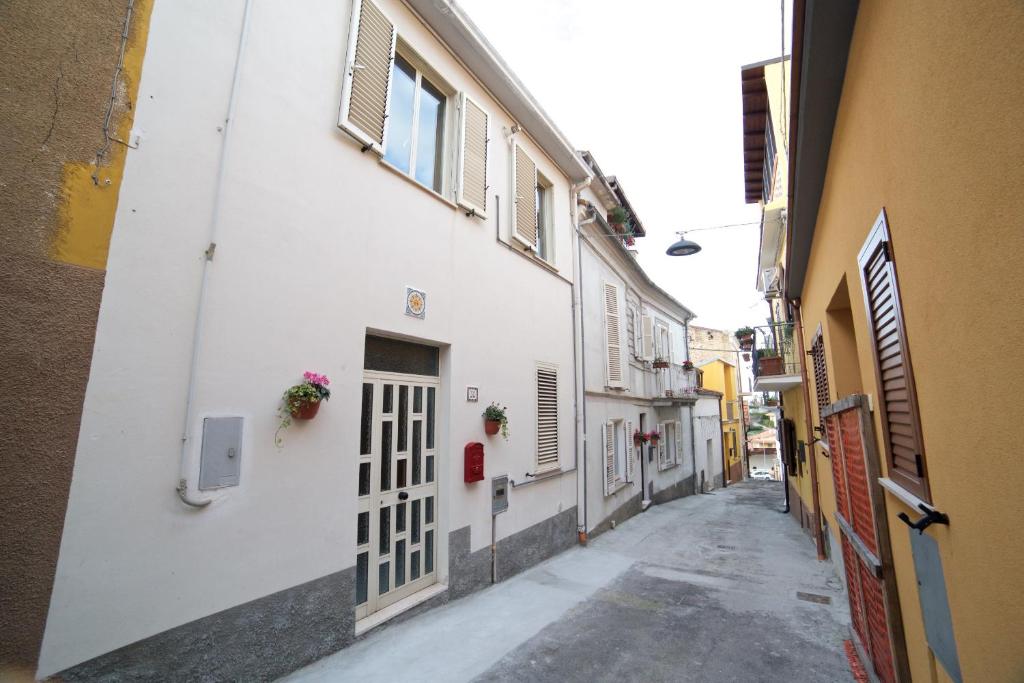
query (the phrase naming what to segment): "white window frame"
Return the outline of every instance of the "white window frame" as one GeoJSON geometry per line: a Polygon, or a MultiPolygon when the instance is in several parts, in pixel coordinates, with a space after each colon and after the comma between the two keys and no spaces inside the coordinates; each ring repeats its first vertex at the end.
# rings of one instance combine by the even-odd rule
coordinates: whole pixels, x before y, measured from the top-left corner
{"type": "Polygon", "coordinates": [[[537,257],[549,264],[553,264],[555,259],[553,221],[554,183],[547,178],[538,168],[536,172],[536,178],[534,194],[535,198],[534,213],[538,216],[537,223],[537,242],[534,246],[534,252],[537,257]],[[539,208],[536,197],[539,193],[541,198],[539,208]],[[543,254],[541,250],[542,235],[544,247],[543,254]]]}
{"type": "Polygon", "coordinates": [[[453,150],[452,133],[456,122],[458,97],[457,91],[434,69],[399,36],[393,54],[391,69],[397,68],[397,59],[400,58],[409,64],[415,71],[410,147],[409,170],[404,171],[385,159],[390,136],[392,99],[394,82],[394,77],[390,77],[387,108],[388,114],[384,130],[384,142],[381,148],[380,161],[397,173],[406,177],[422,187],[445,198],[449,197],[453,190],[451,177],[453,168],[452,156],[453,150]],[[436,189],[421,182],[416,176],[416,165],[418,150],[420,99],[422,90],[421,84],[425,77],[432,87],[444,96],[444,115],[442,119],[442,137],[438,153],[441,166],[439,174],[440,178],[440,187],[436,189]]]}

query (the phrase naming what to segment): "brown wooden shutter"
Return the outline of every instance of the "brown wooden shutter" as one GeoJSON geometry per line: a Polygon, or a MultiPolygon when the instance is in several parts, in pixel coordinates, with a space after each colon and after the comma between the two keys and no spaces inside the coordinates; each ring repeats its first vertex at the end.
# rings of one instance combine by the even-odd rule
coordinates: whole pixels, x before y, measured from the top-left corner
{"type": "Polygon", "coordinates": [[[883,208],[859,255],[858,261],[870,332],[879,392],[878,406],[880,410],[889,479],[926,501],[930,500],[919,414],[896,272],[885,213],[883,208]]]}
{"type": "MultiPolygon", "coordinates": [[[[819,411],[819,419],[823,410],[831,404],[826,361],[822,334],[820,328],[812,344],[810,352],[815,382],[816,399],[819,411]]],[[[820,420],[824,428],[824,420],[820,420]]]]}

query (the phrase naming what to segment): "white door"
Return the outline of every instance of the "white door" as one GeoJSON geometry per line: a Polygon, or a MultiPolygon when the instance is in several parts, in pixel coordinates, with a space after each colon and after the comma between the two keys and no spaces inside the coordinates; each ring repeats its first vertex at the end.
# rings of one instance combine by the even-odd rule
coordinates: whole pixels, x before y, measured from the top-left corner
{"type": "Polygon", "coordinates": [[[436,480],[438,469],[436,439],[438,379],[431,377],[365,370],[363,383],[358,488],[356,618],[365,617],[436,582],[436,561],[438,509],[436,480]]]}

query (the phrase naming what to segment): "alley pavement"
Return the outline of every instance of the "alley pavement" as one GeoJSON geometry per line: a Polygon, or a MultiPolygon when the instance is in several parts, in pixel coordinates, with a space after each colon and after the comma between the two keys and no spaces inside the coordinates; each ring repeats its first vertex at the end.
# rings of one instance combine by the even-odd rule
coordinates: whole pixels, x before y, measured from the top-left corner
{"type": "Polygon", "coordinates": [[[842,647],[849,630],[845,596],[831,563],[815,561],[814,547],[791,517],[781,513],[783,492],[780,482],[748,482],[655,506],[594,540],[585,548],[576,547],[513,578],[468,597],[371,633],[350,647],[286,677],[293,682],[374,681],[745,681],[853,681],[842,647]]]}

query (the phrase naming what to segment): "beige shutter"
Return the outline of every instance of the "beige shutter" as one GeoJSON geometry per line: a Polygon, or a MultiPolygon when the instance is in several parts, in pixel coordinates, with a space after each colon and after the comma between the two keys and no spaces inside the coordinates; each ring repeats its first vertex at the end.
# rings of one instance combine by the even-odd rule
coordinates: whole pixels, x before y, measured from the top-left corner
{"type": "Polygon", "coordinates": [[[615,460],[614,437],[614,423],[609,421],[605,423],[603,431],[603,444],[605,475],[605,482],[604,490],[606,496],[611,494],[614,489],[615,481],[615,460]]]}
{"type": "Polygon", "coordinates": [[[657,431],[659,435],[658,447],[658,458],[659,470],[665,468],[666,462],[666,449],[665,426],[662,422],[657,425],[657,431]]]}
{"type": "Polygon", "coordinates": [[[514,148],[513,200],[513,237],[529,247],[536,247],[537,237],[536,194],[537,179],[536,174],[536,165],[517,143],[514,148]]]}
{"type": "Polygon", "coordinates": [[[459,174],[457,188],[457,197],[459,205],[481,217],[486,217],[486,199],[488,184],[488,154],[489,116],[476,102],[463,93],[461,99],[461,132],[459,174]]]}
{"type": "Polygon", "coordinates": [[[391,69],[395,54],[396,32],[394,25],[371,0],[354,0],[339,126],[377,153],[382,154],[385,143],[391,81],[391,69]]]}
{"type": "Polygon", "coordinates": [[[683,435],[682,424],[679,420],[674,423],[675,439],[675,456],[674,463],[677,464],[681,463],[683,451],[683,435]]]}
{"type": "Polygon", "coordinates": [[[625,423],[625,447],[624,451],[626,455],[626,461],[625,474],[627,482],[632,482],[634,477],[634,462],[636,455],[636,449],[634,445],[633,438],[634,427],[632,421],[627,420],[625,423]]]}
{"type": "Polygon", "coordinates": [[[643,345],[642,359],[650,361],[654,359],[654,324],[651,317],[644,315],[642,318],[642,337],[643,345]]]}
{"type": "Polygon", "coordinates": [[[607,385],[611,387],[620,387],[624,386],[619,305],[619,287],[614,284],[605,282],[603,286],[604,292],[606,339],[606,367],[607,385]]]}
{"type": "Polygon", "coordinates": [[[558,455],[558,423],[557,370],[550,368],[538,368],[537,369],[537,471],[557,469],[559,462],[558,455]]]}
{"type": "Polygon", "coordinates": [[[634,347],[635,345],[634,355],[638,358],[643,358],[643,334],[641,318],[639,310],[633,305],[632,310],[635,323],[634,332],[634,347]]]}

